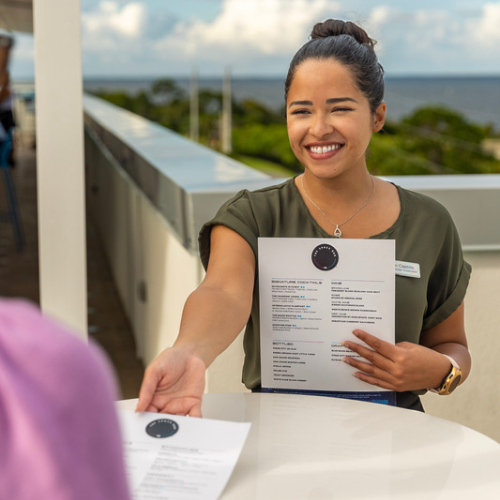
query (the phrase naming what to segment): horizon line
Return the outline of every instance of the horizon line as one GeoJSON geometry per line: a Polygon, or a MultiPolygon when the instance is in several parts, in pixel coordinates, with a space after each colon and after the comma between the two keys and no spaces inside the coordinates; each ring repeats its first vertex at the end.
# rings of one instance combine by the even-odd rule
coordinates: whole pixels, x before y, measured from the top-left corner
{"type": "MultiPolygon", "coordinates": [[[[385,79],[403,79],[407,78],[416,79],[471,79],[500,78],[500,72],[494,73],[403,73],[385,74],[385,79]]],[[[83,75],[82,82],[95,80],[106,81],[114,81],[118,80],[127,81],[138,81],[163,79],[180,80],[191,80],[191,74],[182,74],[170,75],[160,74],[156,75],[152,74],[148,75],[83,75]]],[[[281,75],[268,75],[256,74],[236,75],[232,74],[231,79],[235,81],[240,80],[285,80],[285,77],[281,75]]],[[[34,75],[22,75],[16,76],[10,75],[13,82],[21,82],[34,81],[34,75]]],[[[206,75],[198,75],[198,80],[223,80],[224,74],[208,74],[206,75]]]]}

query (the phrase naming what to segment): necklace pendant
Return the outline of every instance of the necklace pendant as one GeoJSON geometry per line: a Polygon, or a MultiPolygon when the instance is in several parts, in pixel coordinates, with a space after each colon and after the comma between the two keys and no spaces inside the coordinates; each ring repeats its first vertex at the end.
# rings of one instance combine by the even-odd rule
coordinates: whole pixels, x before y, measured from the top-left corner
{"type": "Polygon", "coordinates": [[[338,226],[343,225],[348,222],[355,216],[365,207],[366,207],[372,198],[374,191],[375,187],[374,178],[370,175],[372,186],[370,194],[364,203],[350,216],[344,221],[338,224],[335,223],[330,220],[327,215],[311,198],[307,192],[304,183],[304,173],[301,177],[302,190],[309,201],[328,222],[336,227],[333,234],[334,238],[342,238],[342,232],[338,226]]]}

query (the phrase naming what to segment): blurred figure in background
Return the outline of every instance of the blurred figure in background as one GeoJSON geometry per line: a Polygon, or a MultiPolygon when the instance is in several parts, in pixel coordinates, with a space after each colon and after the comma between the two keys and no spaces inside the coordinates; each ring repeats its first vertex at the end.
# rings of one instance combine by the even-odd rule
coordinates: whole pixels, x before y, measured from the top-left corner
{"type": "Polygon", "coordinates": [[[8,67],[10,52],[13,45],[14,41],[13,37],[8,33],[4,32],[0,30],[0,73],[6,70],[8,67]]]}
{"type": "MultiPolygon", "coordinates": [[[[13,44],[13,38],[7,35],[0,33],[0,141],[3,141],[6,137],[8,131],[15,126],[13,111],[13,104],[14,96],[10,84],[10,78],[8,68],[10,54],[13,44]]],[[[15,164],[14,155],[14,148],[12,146],[8,161],[12,168],[15,164]]]]}
{"type": "MultiPolygon", "coordinates": [[[[13,111],[14,99],[14,95],[10,85],[9,71],[4,71],[0,77],[0,123],[6,136],[8,130],[15,126],[13,111]]],[[[14,150],[14,143],[11,148],[8,160],[10,166],[15,167],[14,150]]]]}
{"type": "Polygon", "coordinates": [[[124,466],[119,424],[114,405],[117,393],[116,386],[107,362],[97,347],[88,345],[53,321],[48,319],[34,306],[25,301],[0,298],[0,498],[20,500],[46,499],[57,500],[130,500],[124,466]]]}

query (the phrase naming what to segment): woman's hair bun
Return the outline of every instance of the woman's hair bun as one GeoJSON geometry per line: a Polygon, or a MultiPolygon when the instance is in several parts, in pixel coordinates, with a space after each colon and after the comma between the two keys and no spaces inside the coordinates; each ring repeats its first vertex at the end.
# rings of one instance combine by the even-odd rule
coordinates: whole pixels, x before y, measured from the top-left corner
{"type": "Polygon", "coordinates": [[[311,33],[311,39],[304,44],[297,52],[291,61],[285,84],[285,100],[288,99],[288,95],[296,70],[301,64],[310,59],[319,61],[326,60],[332,60],[342,64],[350,70],[357,86],[369,101],[371,112],[375,113],[384,98],[384,71],[378,60],[374,47],[375,43],[362,28],[353,22],[329,19],[314,26],[311,33]]]}
{"type": "Polygon", "coordinates": [[[361,27],[350,21],[344,22],[346,21],[329,19],[325,21],[318,23],[313,27],[311,34],[311,39],[324,38],[332,36],[348,35],[352,37],[360,43],[371,46],[373,48],[376,42],[370,38],[366,32],[361,27]]]}

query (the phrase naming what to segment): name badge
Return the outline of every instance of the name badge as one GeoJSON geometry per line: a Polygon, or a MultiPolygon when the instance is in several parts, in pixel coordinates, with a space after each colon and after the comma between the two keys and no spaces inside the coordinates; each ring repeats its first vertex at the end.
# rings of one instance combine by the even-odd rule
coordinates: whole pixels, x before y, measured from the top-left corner
{"type": "Polygon", "coordinates": [[[407,277],[416,278],[421,278],[420,271],[420,266],[418,263],[414,263],[401,261],[396,261],[395,267],[395,271],[396,275],[407,277]]]}

